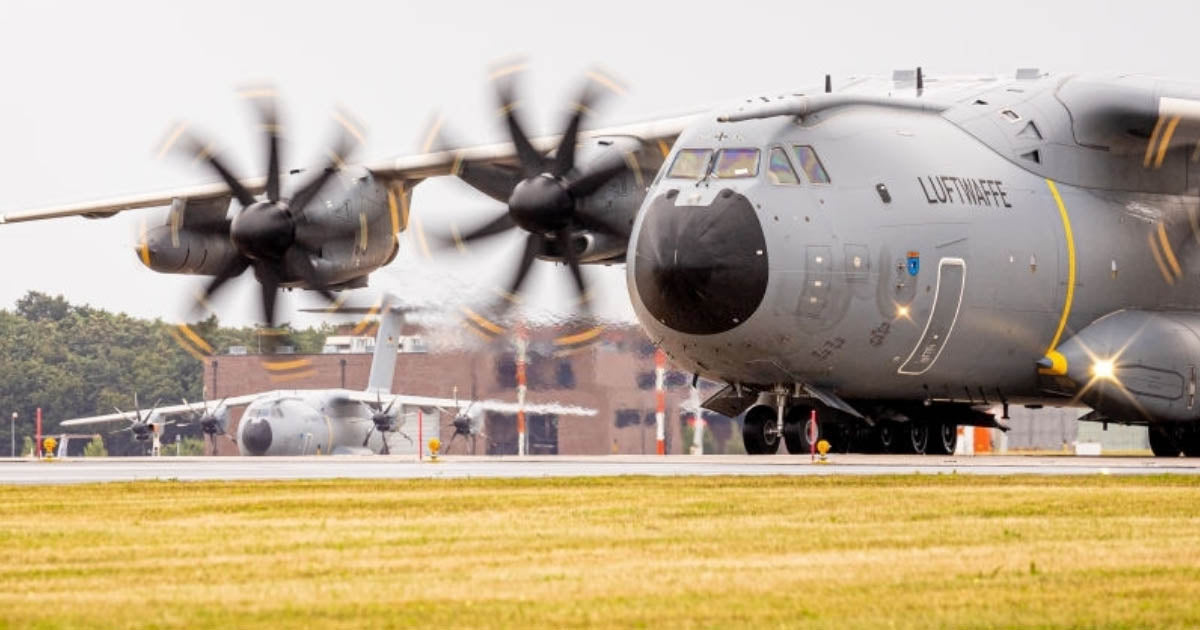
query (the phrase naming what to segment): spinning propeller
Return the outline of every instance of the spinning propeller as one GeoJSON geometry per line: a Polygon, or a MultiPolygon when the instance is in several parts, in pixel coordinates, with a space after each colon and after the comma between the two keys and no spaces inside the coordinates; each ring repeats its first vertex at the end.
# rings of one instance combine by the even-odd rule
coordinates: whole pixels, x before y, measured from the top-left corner
{"type": "MultiPolygon", "coordinates": [[[[627,229],[604,217],[582,211],[583,201],[629,169],[626,155],[614,149],[586,164],[577,164],[576,153],[580,127],[600,95],[596,85],[616,89],[614,82],[595,73],[589,73],[589,79],[579,96],[553,156],[545,155],[534,147],[516,115],[515,78],[524,67],[516,65],[499,69],[492,74],[498,101],[519,162],[519,171],[480,162],[459,161],[457,173],[461,179],[484,194],[507,204],[506,212],[462,233],[455,230],[451,238],[443,239],[444,245],[460,247],[468,243],[518,229],[526,233],[525,245],[506,290],[510,302],[519,296],[535,257],[562,259],[571,273],[581,305],[587,310],[588,287],[581,270],[579,236],[589,231],[627,239],[627,229]]],[[[435,138],[440,129],[440,123],[432,134],[435,138]]]]}
{"type": "MultiPolygon", "coordinates": [[[[136,441],[141,442],[149,441],[158,426],[165,426],[165,423],[155,423],[151,421],[158,406],[158,400],[149,412],[144,414],[141,409],[136,392],[134,393],[135,413],[135,419],[131,419],[130,424],[126,427],[110,433],[116,433],[124,431],[130,431],[133,435],[136,441]]],[[[120,415],[126,413],[114,406],[114,410],[120,415]]]]}
{"type": "Polygon", "coordinates": [[[313,264],[323,241],[348,235],[306,232],[306,211],[356,146],[362,142],[362,133],[351,124],[347,116],[334,116],[339,124],[326,164],[288,197],[282,195],[279,138],[280,129],[273,92],[269,90],[256,90],[242,94],[255,105],[263,131],[267,152],[267,176],[265,184],[265,199],[257,199],[231,171],[210,145],[193,136],[183,124],[172,132],[162,153],[176,147],[205,162],[220,178],[241,207],[231,221],[216,222],[190,229],[227,236],[238,252],[205,287],[201,300],[204,304],[231,279],[251,268],[261,287],[262,317],[267,328],[274,328],[276,296],[281,284],[299,282],[332,303],[335,297],[324,285],[313,264]]]}
{"type": "Polygon", "coordinates": [[[375,431],[380,432],[382,444],[380,453],[384,455],[390,454],[387,437],[387,433],[397,433],[412,443],[412,438],[398,428],[397,416],[390,414],[396,399],[394,397],[385,408],[382,403],[381,394],[377,391],[377,406],[380,410],[372,414],[371,418],[373,425],[368,431],[361,446],[366,447],[371,437],[375,431]]]}
{"type": "MultiPolygon", "coordinates": [[[[222,399],[210,410],[206,401],[202,401],[202,411],[192,410],[192,421],[200,425],[202,433],[207,437],[211,447],[211,455],[217,455],[217,437],[222,435],[232,440],[236,439],[227,432],[224,416],[219,413],[226,399],[222,399]]],[[[183,398],[183,403],[190,406],[187,400],[183,398]]]]}
{"type": "MultiPolygon", "coordinates": [[[[461,436],[465,441],[469,439],[471,446],[470,454],[475,455],[475,438],[481,436],[488,439],[482,430],[482,422],[478,422],[469,414],[477,402],[473,400],[464,410],[459,403],[457,399],[457,386],[454,390],[455,404],[452,423],[454,432],[446,442],[442,452],[447,453],[455,438],[461,436]]],[[[450,414],[448,410],[438,407],[440,412],[450,414]]]]}

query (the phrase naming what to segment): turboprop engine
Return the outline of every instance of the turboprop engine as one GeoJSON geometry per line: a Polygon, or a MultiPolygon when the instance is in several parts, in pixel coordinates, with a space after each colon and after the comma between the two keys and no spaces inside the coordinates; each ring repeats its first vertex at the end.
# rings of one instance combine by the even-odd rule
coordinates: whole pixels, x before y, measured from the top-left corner
{"type": "Polygon", "coordinates": [[[1052,353],[1045,370],[1067,376],[1069,384],[1058,378],[1058,384],[1095,410],[1103,420],[1134,424],[1149,424],[1152,417],[1157,421],[1176,422],[1200,420],[1200,410],[1196,403],[1196,373],[1200,360],[1200,313],[1123,310],[1107,315],[1095,321],[1059,347],[1057,357],[1052,353]]]}

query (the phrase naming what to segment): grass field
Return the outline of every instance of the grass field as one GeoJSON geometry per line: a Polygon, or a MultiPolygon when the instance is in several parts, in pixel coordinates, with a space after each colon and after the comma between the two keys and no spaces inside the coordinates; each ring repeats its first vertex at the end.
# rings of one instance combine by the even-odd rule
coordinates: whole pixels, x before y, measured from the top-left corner
{"type": "Polygon", "coordinates": [[[908,476],[877,478],[631,478],[545,480],[229,483],[164,482],[60,487],[0,487],[0,627],[459,627],[568,626],[667,627],[1200,627],[1200,482],[1191,478],[1085,478],[908,476]]]}

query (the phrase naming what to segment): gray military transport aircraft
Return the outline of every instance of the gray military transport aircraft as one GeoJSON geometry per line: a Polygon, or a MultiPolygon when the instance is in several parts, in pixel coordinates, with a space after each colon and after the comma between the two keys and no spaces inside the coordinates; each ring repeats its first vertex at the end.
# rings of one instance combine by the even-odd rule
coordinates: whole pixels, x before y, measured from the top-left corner
{"type": "MultiPolygon", "coordinates": [[[[154,408],[145,414],[140,410],[66,420],[60,426],[73,427],[128,421],[135,436],[150,435],[150,428],[138,433],[141,426],[161,426],[175,416],[192,417],[210,441],[215,455],[217,436],[227,435],[231,407],[247,405],[233,438],[242,456],[285,456],[323,454],[415,454],[420,447],[413,436],[403,431],[407,419],[416,418],[418,408],[425,412],[423,437],[437,438],[439,429],[438,412],[453,406],[455,427],[469,416],[459,411],[464,404],[469,410],[516,413],[518,404],[496,400],[467,400],[391,394],[391,390],[403,319],[403,309],[391,307],[395,300],[384,301],[366,391],[340,389],[280,390],[223,399],[211,405],[207,401],[154,408]]],[[[524,405],[525,412],[539,414],[595,416],[595,409],[547,403],[524,405]]]]}
{"type": "MultiPolygon", "coordinates": [[[[625,262],[629,294],[639,321],[678,366],[728,385],[704,406],[731,416],[744,413],[744,442],[751,453],[808,450],[806,423],[813,409],[835,446],[941,454],[954,450],[957,425],[1004,425],[985,410],[995,406],[1085,404],[1093,409],[1084,420],[1147,425],[1156,455],[1200,455],[1196,378],[1200,343],[1200,84],[1141,76],[1052,75],[1026,68],[1009,77],[925,77],[918,69],[790,93],[766,95],[701,114],[584,132],[580,123],[606,78],[593,75],[560,137],[529,139],[514,112],[514,66],[493,73],[511,143],[429,151],[361,168],[358,182],[381,200],[401,199],[422,178],[452,174],[507,206],[492,221],[453,235],[458,244],[517,229],[527,238],[508,290],[518,293],[535,258],[566,263],[581,295],[586,295],[580,264],[625,262]]],[[[202,207],[230,229],[196,253],[204,257],[286,255],[281,239],[259,252],[256,238],[241,238],[242,215],[286,216],[279,202],[258,201],[262,181],[241,182],[221,173],[229,188],[202,187],[136,198],[1,215],[0,222],[110,213],[144,206],[202,207]],[[230,224],[223,219],[231,189],[243,207],[230,224]]],[[[150,261],[191,240],[188,221],[153,232],[150,261]]],[[[483,331],[503,330],[484,313],[470,316],[483,331]]],[[[318,269],[327,262],[323,250],[303,249],[318,269]]],[[[334,229],[313,237],[338,242],[334,229]]],[[[289,236],[294,216],[278,223],[289,236]]]]}

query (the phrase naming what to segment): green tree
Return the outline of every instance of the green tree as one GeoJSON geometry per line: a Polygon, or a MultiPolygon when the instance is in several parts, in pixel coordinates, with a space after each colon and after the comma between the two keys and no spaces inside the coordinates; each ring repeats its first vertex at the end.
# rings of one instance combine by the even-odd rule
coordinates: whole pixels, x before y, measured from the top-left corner
{"type": "Polygon", "coordinates": [[[108,453],[100,436],[95,436],[85,447],[83,453],[84,457],[106,457],[108,453]]]}

